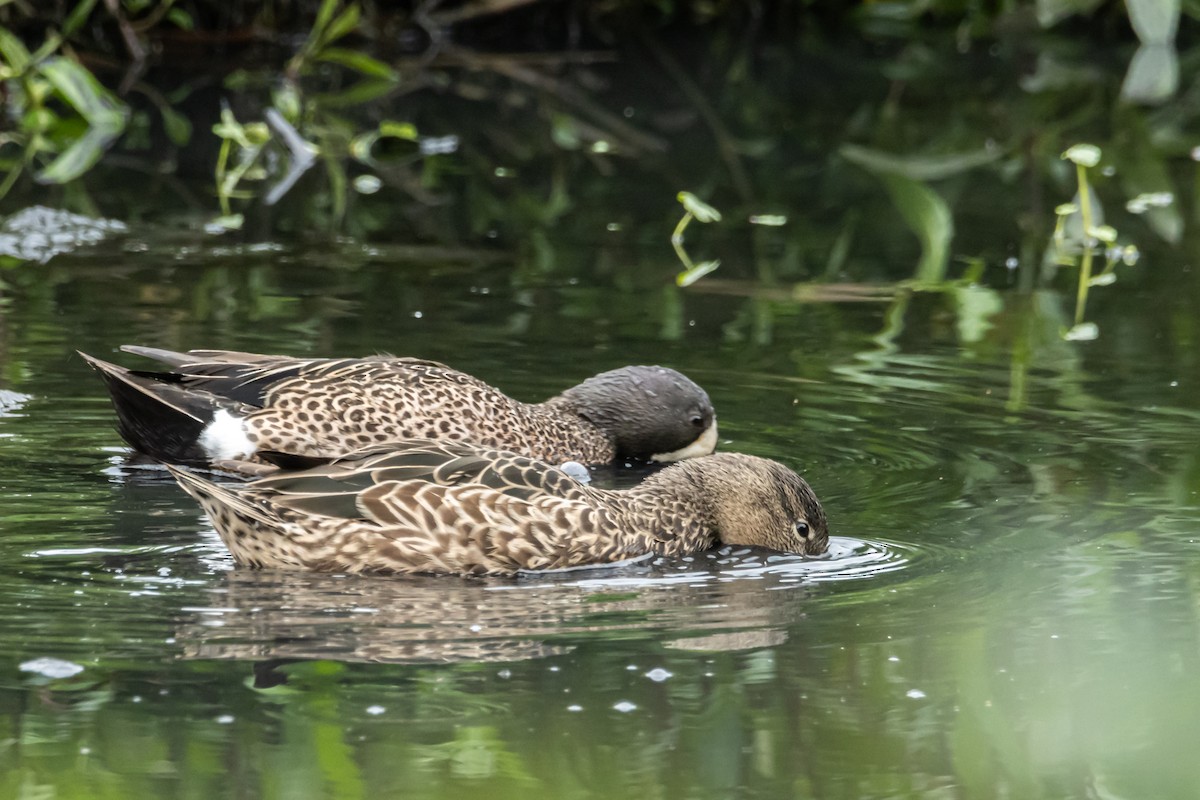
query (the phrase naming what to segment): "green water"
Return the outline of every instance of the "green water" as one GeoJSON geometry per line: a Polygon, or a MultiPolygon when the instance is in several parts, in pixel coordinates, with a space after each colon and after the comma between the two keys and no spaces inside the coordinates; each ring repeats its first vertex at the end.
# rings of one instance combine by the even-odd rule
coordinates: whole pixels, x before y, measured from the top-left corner
{"type": "Polygon", "coordinates": [[[8,404],[1,418],[0,511],[0,795],[16,797],[279,797],[632,796],[1192,798],[1200,788],[1197,761],[1200,558],[1195,370],[1154,332],[1172,301],[1150,291],[1106,296],[1094,308],[1104,330],[1141,330],[1074,345],[1056,338],[1069,303],[1060,293],[1004,294],[995,326],[978,343],[961,343],[941,304],[916,295],[903,310],[882,304],[761,305],[774,316],[767,340],[731,336],[746,308],[682,294],[683,336],[663,341],[661,321],[637,308],[638,293],[586,281],[512,290],[499,269],[402,268],[375,260],[349,272],[294,265],[289,247],[265,255],[214,253],[185,269],[157,267],[166,251],[132,255],[115,245],[60,260],[4,320],[8,404]],[[105,356],[124,341],[323,353],[405,352],[444,359],[532,400],[614,364],[654,360],[681,368],[708,388],[721,414],[722,446],[773,456],[805,472],[825,501],[834,528],[833,559],[814,561],[725,552],[621,570],[493,582],[293,575],[236,569],[196,507],[160,472],[127,468],[100,383],[73,354],[74,347],[105,356]],[[46,678],[27,662],[58,658],[82,669],[70,677],[46,678]]]}
{"type": "MultiPolygon", "coordinates": [[[[254,206],[242,235],[203,232],[216,207],[207,184],[180,211],[154,176],[99,169],[80,185],[8,196],[4,214],[37,202],[123,219],[130,231],[41,263],[0,261],[0,798],[275,798],[496,797],[1193,800],[1200,788],[1200,314],[1194,137],[1200,106],[1194,86],[1159,108],[1117,102],[1128,46],[1094,54],[1063,35],[1034,54],[1025,39],[960,53],[961,36],[891,45],[825,42],[808,31],[802,57],[788,41],[762,52],[719,29],[699,58],[676,52],[707,90],[752,190],[740,198],[702,113],[683,118],[669,82],[656,109],[620,62],[595,102],[661,136],[672,149],[610,161],[551,141],[535,91],[482,78],[461,96],[423,95],[387,114],[413,114],[423,132],[463,134],[463,152],[435,163],[437,203],[399,192],[352,199],[341,236],[315,229],[329,217],[329,189],[311,175],[278,211],[254,206]],[[115,348],[126,343],[332,356],[388,352],[443,360],[527,400],[543,399],[598,371],[632,363],[667,363],[706,386],[718,410],[723,447],[773,457],[803,472],[827,506],[833,536],[830,559],[809,560],[730,550],[617,569],[492,581],[295,575],[237,569],[194,504],[159,470],[128,467],[102,385],[73,350],[134,365],[115,348]],[[1057,153],[1083,139],[1102,143],[1115,175],[1094,174],[1110,220],[1144,255],[1115,285],[1093,289],[1086,316],[1101,330],[1096,341],[1063,341],[1074,315],[1074,272],[1043,276],[1042,253],[1075,177],[1057,153]],[[921,190],[865,171],[839,149],[848,142],[901,153],[979,154],[994,146],[997,162],[929,179],[953,213],[953,231],[935,220],[913,235],[901,207],[921,190]],[[721,257],[721,270],[686,290],[672,284],[679,265],[668,243],[686,187],[725,209],[725,224],[687,232],[695,259],[721,257]],[[1137,219],[1120,209],[1129,194],[1175,185],[1177,204],[1137,219]],[[948,244],[943,276],[915,290],[896,283],[921,272],[939,236],[948,244]],[[749,212],[786,216],[784,227],[749,226],[749,212]],[[956,280],[978,266],[978,283],[956,280]]],[[[639,474],[619,470],[600,479],[629,483],[639,474]]]]}

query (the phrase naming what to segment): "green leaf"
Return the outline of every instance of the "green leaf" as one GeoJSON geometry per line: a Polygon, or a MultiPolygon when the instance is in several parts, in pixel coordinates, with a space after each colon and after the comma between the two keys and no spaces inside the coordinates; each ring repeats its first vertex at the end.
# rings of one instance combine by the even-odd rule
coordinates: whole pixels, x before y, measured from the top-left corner
{"type": "Polygon", "coordinates": [[[1178,28],[1181,11],[1181,0],[1126,0],[1126,6],[1131,24],[1139,40],[1144,44],[1165,44],[1174,40],[1178,28]]]}
{"type": "Polygon", "coordinates": [[[344,90],[334,93],[320,95],[315,98],[316,102],[326,108],[346,108],[360,106],[380,98],[396,90],[398,84],[390,80],[365,79],[344,90]]]}
{"type": "Polygon", "coordinates": [[[874,173],[898,175],[917,181],[929,181],[943,179],[993,162],[1004,156],[1001,149],[989,149],[966,153],[941,155],[895,155],[847,143],[839,149],[839,153],[848,160],[874,173]]]}
{"type": "Polygon", "coordinates": [[[190,31],[194,29],[195,25],[193,18],[189,13],[179,8],[173,8],[167,13],[166,17],[170,22],[180,29],[190,31]]]}
{"type": "Polygon", "coordinates": [[[338,64],[346,67],[368,77],[377,78],[393,82],[398,82],[400,78],[399,73],[387,64],[360,52],[342,48],[329,47],[322,50],[317,56],[318,60],[338,64]]]}
{"type": "Polygon", "coordinates": [[[702,201],[690,192],[682,191],[677,194],[677,199],[692,216],[701,223],[721,222],[722,217],[719,211],[702,201]]]}
{"type": "Polygon", "coordinates": [[[411,123],[405,122],[385,121],[379,124],[379,136],[397,138],[414,142],[418,141],[419,136],[418,129],[411,123]]]}
{"type": "Polygon", "coordinates": [[[1138,48],[1132,59],[1121,88],[1121,97],[1126,101],[1145,104],[1159,104],[1171,98],[1178,89],[1180,75],[1178,54],[1172,44],[1147,44],[1138,48]]]}
{"type": "Polygon", "coordinates": [[[128,109],[123,103],[101,85],[87,69],[65,57],[57,56],[48,59],[40,65],[40,72],[51,84],[59,95],[70,105],[93,127],[115,134],[124,129],[128,109]]]}
{"type": "Polygon", "coordinates": [[[933,283],[944,279],[948,260],[950,244],[954,233],[953,219],[948,205],[938,194],[924,184],[900,175],[884,175],[882,178],[896,207],[921,243],[922,253],[915,276],[918,281],[933,283]]]}
{"type": "Polygon", "coordinates": [[[0,55],[16,76],[24,73],[30,64],[31,56],[24,44],[11,32],[6,28],[0,25],[0,55]]]}
{"type": "Polygon", "coordinates": [[[170,140],[176,145],[181,147],[187,144],[190,140],[192,132],[192,125],[186,117],[168,106],[164,106],[160,109],[165,130],[170,140]]]}
{"type": "Polygon", "coordinates": [[[96,164],[105,151],[119,133],[101,128],[90,128],[85,135],[77,139],[63,152],[34,177],[37,182],[45,184],[64,184],[79,177],[96,164]]]}
{"type": "Polygon", "coordinates": [[[1094,145],[1081,143],[1072,146],[1062,154],[1061,158],[1068,160],[1078,165],[1090,168],[1094,167],[1099,163],[1102,154],[1100,148],[1094,145]]]}
{"type": "Polygon", "coordinates": [[[332,22],[324,32],[320,39],[322,46],[327,45],[345,36],[355,30],[359,23],[361,14],[358,4],[351,4],[345,11],[332,22]]]}
{"type": "Polygon", "coordinates": [[[313,24],[312,32],[310,35],[320,39],[333,17],[340,3],[340,0],[323,0],[313,24]]]}
{"type": "Polygon", "coordinates": [[[680,287],[686,287],[694,283],[701,278],[717,269],[720,265],[720,260],[714,260],[710,261],[706,261],[696,265],[689,269],[679,273],[676,277],[676,284],[680,287]]]}
{"type": "Polygon", "coordinates": [[[97,0],[81,0],[72,10],[64,22],[62,27],[64,36],[70,36],[79,30],[86,22],[97,3],[97,0]]]}

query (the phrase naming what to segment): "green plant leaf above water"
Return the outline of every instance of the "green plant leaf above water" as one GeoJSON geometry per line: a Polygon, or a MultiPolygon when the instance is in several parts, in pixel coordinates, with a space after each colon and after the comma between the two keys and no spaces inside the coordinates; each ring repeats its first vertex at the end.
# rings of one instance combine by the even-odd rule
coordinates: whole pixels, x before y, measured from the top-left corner
{"type": "Polygon", "coordinates": [[[720,212],[700,199],[690,192],[682,191],[677,194],[677,199],[696,220],[702,223],[719,222],[722,218],[720,212]]]}
{"type": "Polygon", "coordinates": [[[849,161],[874,173],[898,175],[914,180],[932,181],[947,178],[996,161],[1004,154],[1000,149],[986,149],[967,153],[936,155],[897,155],[847,143],[839,149],[839,153],[849,161]]]}
{"type": "Polygon", "coordinates": [[[1174,40],[1178,28],[1181,11],[1181,0],[1126,0],[1125,3],[1131,24],[1139,40],[1144,44],[1164,44],[1174,40]]]}
{"type": "Polygon", "coordinates": [[[922,282],[936,282],[944,280],[948,261],[950,244],[954,233],[953,216],[944,199],[927,185],[900,175],[884,175],[883,180],[895,205],[909,227],[917,236],[921,244],[922,253],[914,278],[922,282]]]}
{"type": "Polygon", "coordinates": [[[701,278],[717,269],[720,265],[720,260],[712,260],[700,263],[680,273],[676,277],[676,284],[680,287],[685,287],[691,285],[701,278]]]}
{"type": "Polygon", "coordinates": [[[127,113],[127,107],[99,83],[89,71],[75,62],[60,56],[47,58],[39,67],[39,71],[51,84],[59,95],[87,121],[90,126],[103,129],[115,135],[124,129],[127,113]]]}
{"type": "Polygon", "coordinates": [[[372,57],[360,52],[342,48],[327,47],[318,54],[317,59],[324,62],[335,63],[353,70],[365,76],[394,82],[399,81],[399,73],[388,65],[372,57]]]}

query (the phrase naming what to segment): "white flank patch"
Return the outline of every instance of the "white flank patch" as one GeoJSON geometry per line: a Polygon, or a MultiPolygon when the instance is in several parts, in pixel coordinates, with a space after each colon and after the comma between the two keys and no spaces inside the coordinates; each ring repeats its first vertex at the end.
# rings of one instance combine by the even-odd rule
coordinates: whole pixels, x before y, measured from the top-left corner
{"type": "Polygon", "coordinates": [[[718,435],[716,418],[709,427],[695,440],[690,444],[678,450],[669,453],[652,455],[651,460],[657,462],[671,462],[711,454],[716,446],[718,435]]]}
{"type": "Polygon", "coordinates": [[[234,416],[224,409],[218,409],[213,420],[204,430],[199,439],[199,443],[211,461],[232,460],[252,454],[256,448],[246,435],[244,420],[234,416]]]}

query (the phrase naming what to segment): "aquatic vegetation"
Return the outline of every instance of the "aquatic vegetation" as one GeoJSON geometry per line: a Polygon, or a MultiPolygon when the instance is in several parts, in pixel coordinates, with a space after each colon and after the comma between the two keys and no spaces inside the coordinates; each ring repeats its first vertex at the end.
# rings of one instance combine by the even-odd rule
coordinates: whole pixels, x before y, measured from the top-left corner
{"type": "Polygon", "coordinates": [[[686,287],[720,267],[720,260],[710,260],[695,264],[683,246],[685,230],[693,219],[703,223],[712,223],[721,221],[721,213],[702,201],[690,192],[680,191],[676,197],[684,207],[685,212],[672,233],[671,242],[674,249],[685,270],[676,276],[676,284],[681,287],[686,287]]]}
{"type": "MultiPolygon", "coordinates": [[[[1074,165],[1077,182],[1076,201],[1058,205],[1055,211],[1057,218],[1053,239],[1053,245],[1056,264],[1079,267],[1073,327],[1063,335],[1070,340],[1094,339],[1099,333],[1097,326],[1083,322],[1090,287],[1109,285],[1116,280],[1115,267],[1121,263],[1131,266],[1138,261],[1138,249],[1132,244],[1118,245],[1118,231],[1110,225],[1103,224],[1102,210],[1088,178],[1088,170],[1099,165],[1102,154],[1100,148],[1089,144],[1077,144],[1068,149],[1061,157],[1074,165]],[[1093,265],[1098,252],[1105,260],[1104,270],[1093,276],[1093,265]]],[[[1164,201],[1159,197],[1143,197],[1135,201],[1147,205],[1164,201]]]]}

